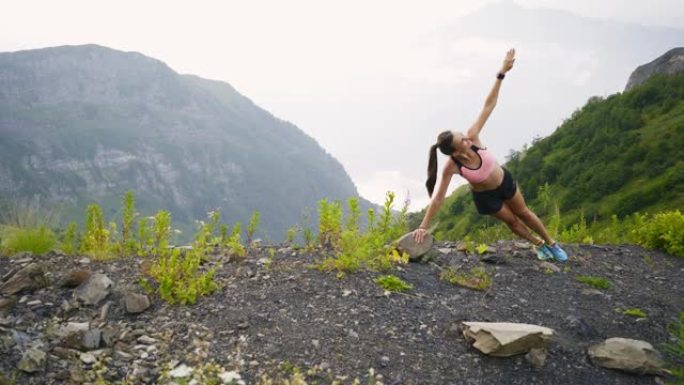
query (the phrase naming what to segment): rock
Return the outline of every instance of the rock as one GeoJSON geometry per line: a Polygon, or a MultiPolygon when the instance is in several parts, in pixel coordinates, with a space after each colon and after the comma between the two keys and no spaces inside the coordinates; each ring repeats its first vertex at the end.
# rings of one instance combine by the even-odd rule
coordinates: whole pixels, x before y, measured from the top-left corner
{"type": "Polygon", "coordinates": [[[80,354],[80,359],[83,363],[88,364],[92,364],[96,362],[96,358],[94,354],[90,353],[84,353],[80,354]]]}
{"type": "Polygon", "coordinates": [[[148,296],[143,294],[132,293],[128,293],[125,298],[125,308],[128,313],[140,313],[144,311],[149,308],[150,302],[148,296]]]}
{"type": "Polygon", "coordinates": [[[113,283],[105,274],[93,274],[89,280],[76,289],[75,294],[76,298],[80,300],[87,305],[96,305],[110,293],[113,283]]]}
{"type": "Polygon", "coordinates": [[[624,338],[610,338],[599,344],[589,347],[588,353],[593,363],[606,368],[622,370],[627,372],[641,374],[662,374],[664,371],[664,364],[662,357],[658,351],[654,349],[650,343],[644,341],[624,338]]]}
{"type": "Polygon", "coordinates": [[[10,259],[12,263],[19,264],[24,264],[32,261],[33,260],[33,256],[32,252],[29,252],[26,251],[22,252],[14,253],[10,259]]]}
{"type": "Polygon", "coordinates": [[[602,297],[606,296],[606,294],[597,289],[589,288],[583,288],[581,292],[582,295],[593,296],[598,296],[602,297]]]}
{"type": "Polygon", "coordinates": [[[0,298],[0,315],[4,312],[9,311],[14,307],[17,301],[15,297],[11,296],[13,297],[4,298],[0,298]]]}
{"type": "Polygon", "coordinates": [[[25,372],[32,373],[40,371],[44,368],[46,357],[46,353],[38,349],[32,348],[28,348],[24,353],[21,359],[17,365],[17,368],[25,372]]]}
{"type": "Polygon", "coordinates": [[[583,319],[571,315],[564,318],[564,325],[567,329],[571,330],[581,337],[590,338],[594,338],[599,335],[598,331],[591,325],[583,319]]]}
{"type": "Polygon", "coordinates": [[[223,384],[230,384],[245,385],[245,383],[242,379],[239,373],[235,371],[225,371],[221,373],[218,376],[221,380],[223,384]]]}
{"type": "Polygon", "coordinates": [[[145,335],[138,337],[137,342],[138,342],[145,345],[153,345],[157,342],[156,341],[155,339],[145,335]]]}
{"type": "Polygon", "coordinates": [[[502,264],[506,264],[505,258],[496,254],[490,254],[481,258],[482,261],[486,263],[498,265],[502,264]]]}
{"type": "Polygon", "coordinates": [[[83,333],[82,342],[82,348],[89,350],[96,349],[99,347],[101,338],[101,333],[100,329],[92,329],[87,331],[83,333]]]}
{"type": "Polygon", "coordinates": [[[543,271],[550,270],[554,272],[554,273],[558,273],[562,271],[561,270],[559,267],[552,263],[545,261],[544,261],[540,263],[539,266],[543,271]]]}
{"type": "Polygon", "coordinates": [[[116,334],[117,336],[117,331],[112,326],[106,325],[101,330],[101,338],[105,346],[110,347],[114,345],[115,339],[116,334]]]}
{"type": "Polygon", "coordinates": [[[437,250],[442,254],[446,255],[450,253],[453,250],[450,248],[438,248],[437,250]]]}
{"type": "Polygon", "coordinates": [[[48,283],[43,267],[36,263],[30,263],[29,265],[19,270],[0,285],[0,294],[7,295],[11,295],[16,294],[24,290],[30,290],[45,287],[48,283]]]}
{"type": "Polygon", "coordinates": [[[547,349],[541,348],[533,348],[525,355],[525,359],[533,366],[538,369],[544,366],[548,353],[547,349]]]}
{"type": "Polygon", "coordinates": [[[182,364],[177,367],[169,372],[169,376],[173,378],[182,378],[189,377],[192,373],[192,368],[191,368],[184,364],[182,364]]]}
{"type": "Polygon", "coordinates": [[[99,319],[100,321],[104,321],[106,320],[109,313],[109,310],[111,306],[111,301],[107,301],[100,309],[99,315],[99,319]]]}
{"type": "Polygon", "coordinates": [[[63,339],[64,345],[72,349],[89,350],[97,349],[100,345],[102,333],[99,328],[90,329],[89,323],[85,322],[83,323],[72,322],[62,326],[56,334],[63,339]]]}
{"type": "Polygon", "coordinates": [[[61,283],[62,287],[74,288],[79,286],[85,282],[91,277],[92,273],[90,270],[85,269],[81,269],[77,270],[73,270],[63,276],[61,283]]]}
{"type": "Polygon", "coordinates": [[[515,242],[513,243],[516,248],[526,250],[531,248],[532,247],[531,244],[524,242],[515,242]]]}
{"type": "Polygon", "coordinates": [[[493,356],[504,357],[525,353],[534,348],[545,348],[554,333],[552,329],[540,326],[520,323],[500,323],[478,322],[463,322],[464,329],[463,334],[467,341],[471,342],[474,341],[473,346],[485,354],[493,356]]]}
{"type": "Polygon", "coordinates": [[[465,242],[461,242],[456,246],[456,250],[460,252],[464,252],[468,251],[468,246],[465,242]]]}
{"type": "Polygon", "coordinates": [[[61,326],[58,333],[60,336],[65,337],[69,335],[69,334],[83,332],[87,331],[90,327],[88,322],[70,322],[65,325],[61,326]]]}
{"type": "Polygon", "coordinates": [[[418,258],[425,254],[431,249],[434,242],[434,238],[431,234],[427,234],[421,243],[416,242],[413,237],[413,232],[409,232],[396,241],[396,249],[401,252],[406,252],[409,256],[410,259],[418,258]]]}

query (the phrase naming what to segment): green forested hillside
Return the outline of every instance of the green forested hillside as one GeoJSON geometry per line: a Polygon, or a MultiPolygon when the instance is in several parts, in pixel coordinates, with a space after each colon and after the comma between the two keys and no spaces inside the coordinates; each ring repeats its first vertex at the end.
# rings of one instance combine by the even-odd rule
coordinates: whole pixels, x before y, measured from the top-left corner
{"type": "MultiPolygon", "coordinates": [[[[657,75],[642,85],[627,92],[614,94],[606,98],[592,97],[582,108],[577,110],[550,136],[533,142],[532,146],[511,154],[506,165],[518,181],[528,203],[542,217],[548,214],[556,204],[559,208],[563,226],[578,221],[582,212],[589,221],[604,221],[614,214],[623,217],[634,212],[653,212],[669,209],[684,208],[684,73],[675,76],[657,75]]],[[[476,214],[468,186],[464,186],[448,197],[436,219],[438,223],[437,236],[452,239],[460,238],[478,229],[495,223],[494,219],[476,214]]]]}

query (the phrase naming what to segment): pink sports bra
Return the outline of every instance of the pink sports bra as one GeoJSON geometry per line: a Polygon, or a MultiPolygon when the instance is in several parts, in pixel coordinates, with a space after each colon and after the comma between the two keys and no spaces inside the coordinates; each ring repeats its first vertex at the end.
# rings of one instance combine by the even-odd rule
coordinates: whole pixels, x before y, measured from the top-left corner
{"type": "Polygon", "coordinates": [[[471,149],[479,156],[481,163],[477,169],[471,169],[464,165],[453,155],[451,157],[459,168],[459,171],[462,176],[471,183],[481,183],[489,176],[498,165],[498,164],[493,154],[485,148],[480,148],[474,145],[471,145],[471,149]]]}

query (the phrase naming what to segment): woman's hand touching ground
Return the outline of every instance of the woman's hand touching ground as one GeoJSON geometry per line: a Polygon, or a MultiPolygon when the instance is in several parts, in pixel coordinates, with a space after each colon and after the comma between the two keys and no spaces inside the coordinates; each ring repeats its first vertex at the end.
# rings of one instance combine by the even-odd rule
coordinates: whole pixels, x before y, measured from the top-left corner
{"type": "Polygon", "coordinates": [[[414,229],[413,236],[417,243],[422,243],[425,237],[428,233],[426,229],[423,228],[419,228],[415,230],[414,229]]]}

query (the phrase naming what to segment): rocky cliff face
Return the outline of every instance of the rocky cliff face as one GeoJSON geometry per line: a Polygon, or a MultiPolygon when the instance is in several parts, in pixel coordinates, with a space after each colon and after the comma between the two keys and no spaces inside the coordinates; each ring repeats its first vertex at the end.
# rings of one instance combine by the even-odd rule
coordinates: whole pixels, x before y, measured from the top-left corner
{"type": "Polygon", "coordinates": [[[684,47],[678,47],[670,50],[661,56],[649,63],[639,66],[630,76],[625,89],[627,91],[643,83],[651,76],[655,74],[672,74],[684,72],[684,47]]]}
{"type": "Polygon", "coordinates": [[[0,54],[0,196],[11,199],[38,196],[63,203],[67,220],[83,216],[85,205],[96,201],[104,206],[108,215],[118,213],[122,194],[130,188],[136,192],[138,206],[146,216],[162,208],[172,212],[174,223],[182,223],[192,232],[192,220],[204,218],[208,210],[221,209],[225,222],[246,221],[253,210],[262,212],[262,237],[281,239],[288,227],[300,221],[303,210],[322,198],[341,199],[358,195],[354,185],[342,166],[312,139],[291,123],[279,119],[257,106],[226,83],[178,74],[160,61],[135,53],[118,51],[94,45],[60,47],[0,54]]]}

